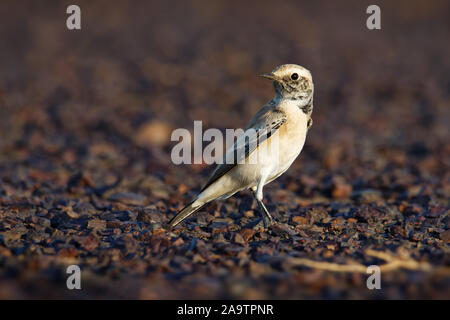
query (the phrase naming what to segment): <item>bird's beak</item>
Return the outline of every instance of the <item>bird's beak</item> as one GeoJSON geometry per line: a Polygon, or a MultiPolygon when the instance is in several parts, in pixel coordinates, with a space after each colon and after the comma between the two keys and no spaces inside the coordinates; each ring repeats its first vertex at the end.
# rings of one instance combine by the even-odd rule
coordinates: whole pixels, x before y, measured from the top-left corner
{"type": "Polygon", "coordinates": [[[263,74],[259,76],[261,77],[272,80],[276,80],[276,78],[274,74],[273,73],[269,73],[267,74],[263,74]]]}

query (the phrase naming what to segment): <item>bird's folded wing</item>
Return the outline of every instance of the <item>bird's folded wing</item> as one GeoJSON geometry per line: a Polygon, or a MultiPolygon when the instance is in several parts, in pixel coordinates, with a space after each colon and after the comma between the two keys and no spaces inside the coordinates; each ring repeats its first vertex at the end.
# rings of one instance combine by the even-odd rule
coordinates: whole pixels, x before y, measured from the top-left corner
{"type": "Polygon", "coordinates": [[[287,120],[285,113],[277,109],[263,107],[250,122],[245,129],[244,133],[238,137],[235,143],[227,150],[222,163],[217,166],[206,184],[201,191],[203,191],[238,164],[244,162],[253,151],[263,142],[272,136],[287,120]]]}

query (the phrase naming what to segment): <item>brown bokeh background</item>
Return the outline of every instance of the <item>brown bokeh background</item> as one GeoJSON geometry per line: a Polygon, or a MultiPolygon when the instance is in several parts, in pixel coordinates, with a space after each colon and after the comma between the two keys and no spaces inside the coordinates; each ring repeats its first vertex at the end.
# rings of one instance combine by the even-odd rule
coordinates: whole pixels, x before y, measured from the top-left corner
{"type": "MultiPolygon", "coordinates": [[[[355,210],[372,206],[398,210],[405,220],[388,220],[376,241],[376,235],[359,237],[357,249],[347,251],[339,242],[342,235],[314,235],[311,241],[292,238],[288,249],[276,248],[272,255],[284,257],[302,242],[298,255],[338,262],[354,259],[364,262],[362,250],[372,244],[379,250],[408,248],[416,259],[448,267],[449,155],[450,87],[449,2],[437,1],[376,1],[381,8],[382,30],[370,31],[366,27],[368,1],[76,1],[82,12],[82,31],[68,31],[65,25],[67,1],[3,1],[0,5],[0,218],[0,297],[38,297],[219,298],[384,298],[449,297],[449,280],[416,273],[389,274],[384,292],[368,292],[363,275],[338,275],[306,269],[278,269],[257,258],[251,244],[245,243],[243,252],[253,257],[247,264],[229,253],[218,262],[204,262],[206,253],[173,252],[171,242],[181,238],[188,250],[197,237],[206,249],[214,251],[214,231],[202,235],[188,234],[155,238],[164,223],[200,188],[210,170],[201,165],[174,166],[170,160],[170,134],[174,128],[193,129],[193,120],[202,120],[204,128],[241,128],[273,93],[270,83],[256,76],[284,63],[297,63],[311,70],[315,85],[313,125],[301,156],[284,176],[265,188],[274,209],[288,216],[305,216],[318,205],[332,219],[341,216],[348,220],[355,210]],[[91,282],[79,293],[64,291],[65,275],[61,268],[66,263],[81,263],[91,282]],[[90,221],[118,211],[128,211],[129,217],[123,221],[135,221],[142,210],[151,216],[132,228],[109,219],[103,231],[87,227],[90,221]],[[66,213],[74,208],[74,222],[60,223],[58,217],[66,213]],[[94,238],[99,244],[93,249],[83,241],[94,238]],[[120,244],[109,240],[118,228],[120,244]],[[361,193],[370,198],[358,203],[361,193]],[[388,229],[398,224],[402,231],[388,229]]],[[[245,193],[226,203],[208,208],[199,218],[202,232],[201,219],[224,218],[250,200],[245,193]]],[[[227,229],[224,242],[233,247],[234,233],[227,229]]],[[[344,230],[356,228],[346,222],[344,230]]]]}

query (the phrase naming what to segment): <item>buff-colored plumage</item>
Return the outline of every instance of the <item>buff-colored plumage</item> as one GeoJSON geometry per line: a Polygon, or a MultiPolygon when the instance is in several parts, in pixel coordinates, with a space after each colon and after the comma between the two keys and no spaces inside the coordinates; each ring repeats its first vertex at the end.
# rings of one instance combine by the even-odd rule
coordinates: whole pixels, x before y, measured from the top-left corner
{"type": "Polygon", "coordinates": [[[307,132],[312,123],[311,115],[313,107],[313,95],[314,89],[311,74],[306,68],[293,64],[286,64],[278,67],[269,74],[261,75],[273,81],[276,95],[258,111],[245,128],[245,132],[253,143],[247,143],[243,134],[227,152],[246,150],[244,159],[238,159],[233,163],[224,163],[217,166],[207,183],[194,200],[178,213],[168,225],[172,228],[197,211],[207,203],[216,199],[225,199],[242,190],[251,188],[257,201],[269,220],[274,221],[262,201],[264,185],[274,180],[287,170],[300,153],[305,142],[307,132]]]}

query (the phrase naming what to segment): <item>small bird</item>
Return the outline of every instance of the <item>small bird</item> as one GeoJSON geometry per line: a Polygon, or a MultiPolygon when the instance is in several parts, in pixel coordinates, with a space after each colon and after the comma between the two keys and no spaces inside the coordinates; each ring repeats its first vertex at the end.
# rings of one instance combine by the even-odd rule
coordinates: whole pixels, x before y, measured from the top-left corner
{"type": "Polygon", "coordinates": [[[217,166],[206,184],[201,190],[199,194],[168,223],[171,229],[199,210],[208,203],[217,199],[225,199],[242,190],[251,189],[258,204],[264,213],[263,222],[266,227],[266,217],[272,225],[274,220],[263,202],[263,187],[284,173],[291,165],[300,153],[304,145],[307,133],[312,124],[313,96],[314,88],[311,73],[306,69],[296,64],[286,64],[276,67],[271,73],[260,75],[273,82],[275,96],[259,110],[246,127],[244,132],[226,152],[226,156],[234,155],[233,161],[225,161],[217,166]]]}

